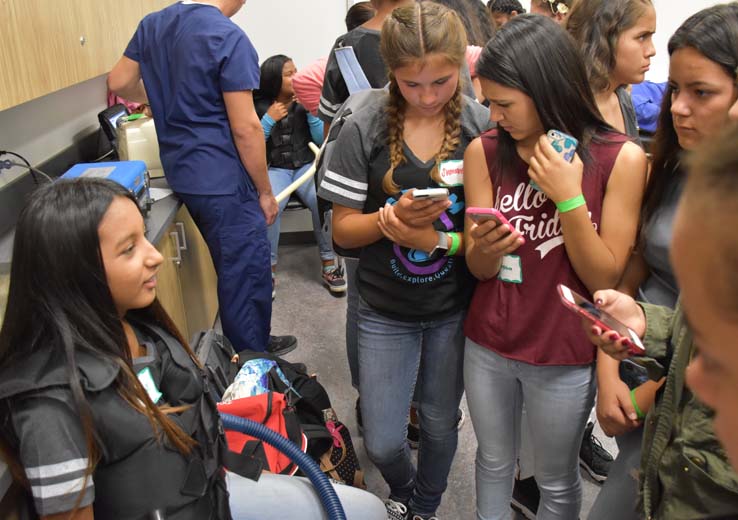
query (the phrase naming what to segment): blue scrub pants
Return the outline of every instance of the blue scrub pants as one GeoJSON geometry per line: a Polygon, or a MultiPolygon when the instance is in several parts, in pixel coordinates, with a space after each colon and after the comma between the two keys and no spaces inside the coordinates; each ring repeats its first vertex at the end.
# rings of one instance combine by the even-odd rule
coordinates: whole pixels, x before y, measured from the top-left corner
{"type": "Polygon", "coordinates": [[[227,195],[198,195],[177,193],[178,197],[183,201],[208,245],[218,278],[217,286],[220,316],[224,335],[229,339],[237,351],[248,349],[263,352],[268,346],[272,305],[271,292],[270,246],[267,237],[266,221],[258,201],[258,194],[249,180],[244,179],[238,187],[236,193],[227,195]]]}

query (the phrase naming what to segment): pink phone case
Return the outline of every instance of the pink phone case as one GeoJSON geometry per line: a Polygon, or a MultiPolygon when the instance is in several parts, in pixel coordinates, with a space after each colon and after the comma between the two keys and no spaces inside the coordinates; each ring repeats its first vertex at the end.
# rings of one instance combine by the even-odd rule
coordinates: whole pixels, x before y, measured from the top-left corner
{"type": "Polygon", "coordinates": [[[495,220],[498,224],[510,226],[509,222],[503,214],[499,210],[492,208],[468,207],[465,212],[474,222],[479,223],[489,219],[495,220]]]}
{"type": "Polygon", "coordinates": [[[633,355],[638,356],[643,356],[646,351],[640,339],[634,331],[608,313],[598,308],[591,302],[562,284],[558,284],[557,288],[562,302],[566,308],[601,328],[604,331],[613,331],[622,337],[631,340],[631,346],[628,351],[633,355]],[[564,293],[568,291],[576,302],[570,301],[564,293]]]}

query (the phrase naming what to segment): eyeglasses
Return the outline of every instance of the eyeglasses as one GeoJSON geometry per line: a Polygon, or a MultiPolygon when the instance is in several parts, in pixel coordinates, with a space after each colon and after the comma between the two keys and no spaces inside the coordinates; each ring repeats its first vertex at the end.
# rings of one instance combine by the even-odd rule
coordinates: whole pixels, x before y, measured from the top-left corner
{"type": "Polygon", "coordinates": [[[563,2],[556,0],[540,0],[541,4],[548,4],[551,11],[554,15],[558,14],[565,15],[569,12],[569,7],[563,2]]]}

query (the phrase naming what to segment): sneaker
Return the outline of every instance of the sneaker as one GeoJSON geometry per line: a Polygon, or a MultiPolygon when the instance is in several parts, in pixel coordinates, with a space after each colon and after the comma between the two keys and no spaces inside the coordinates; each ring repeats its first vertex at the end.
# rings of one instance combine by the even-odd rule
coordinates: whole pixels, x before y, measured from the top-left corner
{"type": "Polygon", "coordinates": [[[277,356],[282,356],[296,349],[297,347],[297,337],[289,335],[279,336],[275,336],[269,335],[269,342],[266,351],[271,354],[277,356]]]}
{"type": "Polygon", "coordinates": [[[540,500],[540,492],[534,477],[530,477],[522,480],[515,478],[511,502],[511,508],[528,519],[535,520],[540,500]]]}
{"type": "Polygon", "coordinates": [[[391,499],[388,499],[384,502],[388,516],[388,520],[408,520],[408,511],[407,506],[399,502],[395,501],[391,499]]]}
{"type": "Polygon", "coordinates": [[[412,520],[439,520],[439,519],[436,515],[430,516],[422,516],[416,514],[412,516],[412,520]]]}
{"type": "Polygon", "coordinates": [[[274,301],[276,297],[276,277],[274,272],[272,272],[272,276],[271,280],[272,284],[272,301],[274,301]]]}
{"type": "Polygon", "coordinates": [[[589,422],[586,427],[579,454],[579,463],[591,477],[598,483],[602,483],[606,480],[613,461],[613,457],[602,445],[599,439],[593,435],[594,422],[589,422]]]}
{"type": "MultiPolygon", "coordinates": [[[[409,445],[411,449],[418,449],[419,445],[420,433],[420,428],[419,424],[414,423],[410,420],[408,423],[407,434],[406,438],[409,445]]],[[[460,430],[465,422],[466,416],[464,412],[460,407],[457,411],[457,419],[456,426],[457,430],[460,430]]]]}
{"type": "Polygon", "coordinates": [[[461,430],[465,422],[466,416],[464,411],[460,408],[458,408],[457,413],[457,419],[456,426],[457,430],[461,430]]]}
{"type": "Polygon", "coordinates": [[[420,432],[420,428],[419,424],[415,424],[409,421],[407,427],[407,434],[406,436],[407,442],[410,448],[415,450],[419,448],[420,432]]]}
{"type": "Polygon", "coordinates": [[[337,261],[337,263],[331,266],[324,266],[322,274],[323,282],[332,294],[341,294],[346,292],[347,288],[347,284],[344,275],[344,268],[340,261],[337,261]]]}

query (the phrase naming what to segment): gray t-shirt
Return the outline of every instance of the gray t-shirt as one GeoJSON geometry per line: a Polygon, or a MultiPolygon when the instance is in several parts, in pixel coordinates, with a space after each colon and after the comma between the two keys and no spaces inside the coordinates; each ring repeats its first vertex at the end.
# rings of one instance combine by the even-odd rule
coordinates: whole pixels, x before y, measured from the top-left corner
{"type": "MultiPolygon", "coordinates": [[[[468,306],[473,288],[473,279],[467,269],[463,256],[446,256],[441,251],[429,256],[424,252],[402,247],[383,238],[362,248],[358,273],[358,289],[363,299],[380,314],[401,321],[420,321],[442,319],[468,306]]],[[[387,203],[394,204],[398,195],[387,195],[382,188],[382,181],[390,166],[385,109],[388,98],[385,94],[374,98],[351,116],[345,123],[337,139],[334,152],[319,190],[319,196],[336,204],[370,213],[375,212],[387,203]]],[[[469,143],[490,126],[488,110],[472,99],[465,97],[461,117],[462,131],[458,147],[442,166],[444,186],[448,188],[453,205],[434,223],[435,230],[449,232],[463,232],[464,209],[463,174],[463,154],[469,143]]],[[[434,165],[434,160],[423,162],[405,145],[404,150],[405,162],[395,169],[393,179],[403,190],[440,186],[428,175],[434,165]]]]}
{"type": "Polygon", "coordinates": [[[653,304],[667,306],[671,308],[675,308],[679,295],[679,289],[669,257],[670,248],[672,239],[674,218],[679,200],[684,187],[685,175],[678,168],[669,174],[669,182],[660,205],[649,219],[643,225],[642,234],[643,250],[643,257],[650,271],[650,275],[638,290],[638,299],[653,304]]]}
{"type": "Polygon", "coordinates": [[[637,144],[641,145],[639,130],[637,123],[637,117],[631,96],[626,87],[622,86],[615,90],[623,117],[624,121],[625,133],[634,140],[637,144]]]}

